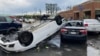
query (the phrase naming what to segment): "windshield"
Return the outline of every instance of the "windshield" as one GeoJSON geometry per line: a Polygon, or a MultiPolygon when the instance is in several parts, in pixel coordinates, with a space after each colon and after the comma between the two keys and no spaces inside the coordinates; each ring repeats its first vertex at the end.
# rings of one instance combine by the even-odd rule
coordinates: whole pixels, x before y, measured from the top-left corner
{"type": "Polygon", "coordinates": [[[83,26],[83,23],[81,22],[69,22],[65,25],[68,26],[75,26],[78,27],[76,26],[81,27],[83,26]]]}

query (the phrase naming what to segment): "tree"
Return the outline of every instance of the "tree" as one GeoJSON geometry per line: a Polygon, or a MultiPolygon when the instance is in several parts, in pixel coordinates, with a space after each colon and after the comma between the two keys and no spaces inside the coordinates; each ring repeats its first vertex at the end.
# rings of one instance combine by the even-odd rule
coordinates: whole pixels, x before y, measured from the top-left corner
{"type": "Polygon", "coordinates": [[[50,15],[58,14],[57,13],[57,11],[60,10],[60,9],[57,4],[50,4],[46,3],[46,13],[50,15]]]}

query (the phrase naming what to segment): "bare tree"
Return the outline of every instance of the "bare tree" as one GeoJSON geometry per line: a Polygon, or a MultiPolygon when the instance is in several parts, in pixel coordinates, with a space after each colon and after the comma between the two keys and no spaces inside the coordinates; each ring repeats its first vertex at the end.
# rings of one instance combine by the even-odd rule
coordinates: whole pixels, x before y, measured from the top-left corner
{"type": "Polygon", "coordinates": [[[57,14],[57,11],[60,10],[60,9],[57,4],[50,4],[46,3],[46,14],[53,15],[53,14],[57,14]]]}

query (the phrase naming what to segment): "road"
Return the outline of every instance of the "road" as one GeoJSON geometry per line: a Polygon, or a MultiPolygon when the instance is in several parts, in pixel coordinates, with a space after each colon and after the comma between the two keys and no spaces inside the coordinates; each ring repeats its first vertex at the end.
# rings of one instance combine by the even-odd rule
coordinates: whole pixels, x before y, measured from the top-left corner
{"type": "Polygon", "coordinates": [[[100,33],[99,35],[94,33],[90,33],[88,36],[87,40],[87,44],[83,44],[78,42],[68,42],[65,44],[64,44],[60,42],[60,38],[59,33],[55,33],[55,34],[49,37],[51,39],[48,39],[42,42],[36,47],[26,51],[17,53],[6,53],[1,50],[0,51],[0,56],[98,56],[96,55],[100,56],[100,50],[99,52],[100,48],[100,33]]]}

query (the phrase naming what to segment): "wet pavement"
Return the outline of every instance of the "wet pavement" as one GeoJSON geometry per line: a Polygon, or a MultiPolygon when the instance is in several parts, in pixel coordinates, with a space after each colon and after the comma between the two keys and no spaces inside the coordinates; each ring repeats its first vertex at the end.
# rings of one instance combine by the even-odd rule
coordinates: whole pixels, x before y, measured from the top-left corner
{"type": "Polygon", "coordinates": [[[63,54],[62,52],[63,56],[87,56],[86,47],[86,45],[84,44],[75,44],[77,43],[73,44],[68,43],[66,46],[65,44],[63,48],[62,46],[63,50],[63,54]]]}
{"type": "Polygon", "coordinates": [[[57,34],[52,35],[49,40],[48,42],[48,39],[42,42],[36,47],[26,51],[17,53],[6,53],[0,50],[0,56],[95,56],[99,55],[100,56],[99,53],[100,55],[100,50],[99,52],[100,48],[100,33],[99,35],[97,34],[90,34],[88,35],[87,44],[85,44],[77,42],[68,42],[65,44],[60,42],[60,38],[59,33],[55,33],[57,34]]]}
{"type": "Polygon", "coordinates": [[[92,33],[91,32],[88,36],[87,46],[88,44],[87,49],[87,56],[100,56],[100,34],[92,33]]]}

